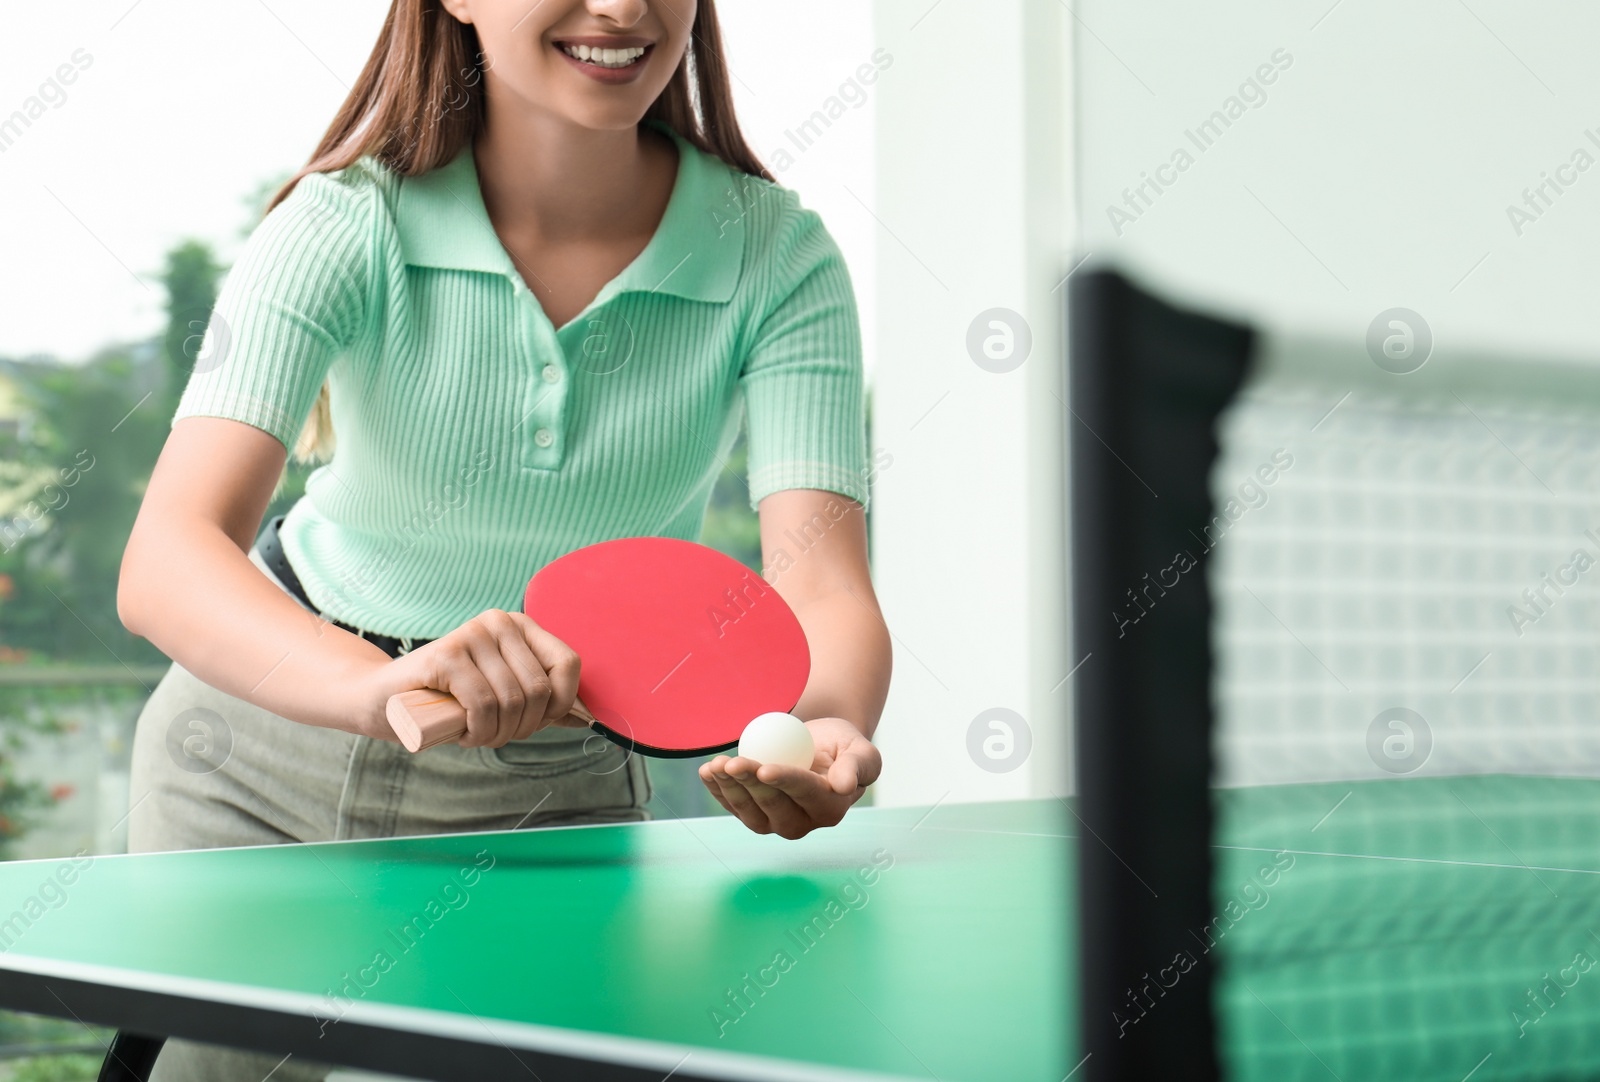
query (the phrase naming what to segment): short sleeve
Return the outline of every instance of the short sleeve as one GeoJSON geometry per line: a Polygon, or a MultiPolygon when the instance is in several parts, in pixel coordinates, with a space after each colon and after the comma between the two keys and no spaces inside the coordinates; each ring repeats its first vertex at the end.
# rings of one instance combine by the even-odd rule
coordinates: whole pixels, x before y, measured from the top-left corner
{"type": "Polygon", "coordinates": [[[235,264],[226,275],[192,371],[173,417],[210,416],[236,420],[267,431],[291,450],[334,359],[355,340],[365,323],[371,259],[373,186],[345,170],[338,174],[309,173],[254,229],[235,264]]]}
{"type": "Polygon", "coordinates": [[[790,208],[770,255],[770,288],[763,291],[770,299],[740,373],[748,426],[748,487],[752,509],[767,495],[783,489],[811,488],[837,492],[866,506],[868,500],[865,395],[861,335],[854,291],[843,256],[818,214],[795,204],[790,208]]]}

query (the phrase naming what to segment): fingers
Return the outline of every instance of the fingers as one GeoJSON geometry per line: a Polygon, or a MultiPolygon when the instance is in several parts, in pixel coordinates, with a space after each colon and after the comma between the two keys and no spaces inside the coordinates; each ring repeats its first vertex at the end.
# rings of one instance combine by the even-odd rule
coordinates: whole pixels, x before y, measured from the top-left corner
{"type": "Polygon", "coordinates": [[[463,747],[499,747],[512,740],[525,738],[546,725],[566,717],[576,697],[579,664],[576,653],[522,614],[489,609],[441,639],[425,647],[432,665],[428,685],[449,692],[465,707],[467,731],[458,742],[463,747]]]}
{"type": "Polygon", "coordinates": [[[763,764],[755,772],[756,781],[765,788],[784,793],[797,803],[804,806],[833,793],[832,787],[822,775],[812,771],[775,764],[763,764]]]}
{"type": "Polygon", "coordinates": [[[521,638],[520,645],[526,648],[531,659],[550,689],[541,720],[546,723],[554,723],[574,712],[575,704],[581,720],[588,710],[577,703],[581,665],[581,660],[573,649],[524,614],[511,614],[521,638]]]}
{"type": "Polygon", "coordinates": [[[759,774],[764,771],[770,780],[784,779],[798,787],[810,786],[809,795],[814,797],[818,789],[826,790],[819,777],[810,771],[771,764],[758,764],[746,758],[736,757],[728,764],[726,773],[744,788],[748,797],[763,814],[772,831],[789,840],[800,838],[817,826],[836,824],[844,813],[841,807],[835,816],[833,809],[817,805],[814,811],[804,808],[787,792],[760,779],[759,774]]]}
{"type": "MultiPolygon", "coordinates": [[[[464,747],[482,746],[498,729],[498,700],[493,687],[473,659],[467,636],[453,633],[449,638],[439,640],[424,647],[428,664],[425,678],[426,686],[443,690],[455,698],[466,712],[467,731],[457,742],[464,747]]],[[[400,665],[411,663],[418,655],[414,654],[399,660],[400,665]]]]}
{"type": "Polygon", "coordinates": [[[734,760],[726,756],[719,756],[706,766],[716,787],[714,791],[721,803],[755,833],[771,833],[772,829],[765,812],[759,807],[743,783],[729,774],[727,768],[734,760]]]}
{"type": "Polygon", "coordinates": [[[823,719],[809,723],[818,744],[817,765],[825,776],[832,791],[842,796],[854,794],[875,782],[881,774],[882,760],[879,750],[854,727],[840,719],[823,719]]]}
{"type": "Polygon", "coordinates": [[[878,780],[882,767],[881,755],[874,746],[862,741],[853,743],[839,750],[837,757],[827,771],[828,782],[834,792],[844,796],[863,789],[878,780]]]}
{"type": "Polygon", "coordinates": [[[835,761],[827,772],[828,782],[833,791],[842,794],[852,792],[857,788],[858,767],[854,757],[846,756],[835,761]]]}
{"type": "Polygon", "coordinates": [[[882,761],[878,749],[847,720],[827,718],[808,721],[817,749],[811,770],[771,763],[761,764],[745,757],[720,755],[700,767],[699,776],[718,803],[757,833],[776,833],[787,839],[799,839],[818,827],[835,826],[881,773],[882,761]]]}
{"type": "MultiPolygon", "coordinates": [[[[793,807],[792,815],[803,823],[805,830],[837,825],[865,789],[854,787],[841,793],[822,774],[771,764],[760,767],[756,776],[773,795],[770,804],[764,802],[759,792],[755,798],[765,808],[781,807],[780,797],[793,807]]],[[[769,810],[769,818],[778,813],[774,810],[769,810]]]]}
{"type": "Polygon", "coordinates": [[[714,799],[729,813],[733,814],[734,810],[728,801],[723,795],[721,786],[714,777],[712,763],[703,763],[698,770],[698,774],[703,783],[714,799]]]}
{"type": "Polygon", "coordinates": [[[487,742],[496,748],[513,739],[524,739],[541,726],[552,689],[550,680],[530,654],[522,647],[521,634],[510,613],[485,613],[482,620],[489,637],[475,637],[470,647],[473,660],[493,689],[496,702],[493,737],[487,742]]]}

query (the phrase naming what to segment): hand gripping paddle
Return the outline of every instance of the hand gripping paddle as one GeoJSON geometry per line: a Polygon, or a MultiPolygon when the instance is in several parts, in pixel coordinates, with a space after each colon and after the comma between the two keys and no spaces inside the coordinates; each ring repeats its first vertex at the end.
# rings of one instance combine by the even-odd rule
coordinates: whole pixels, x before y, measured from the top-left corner
{"type": "MultiPolygon", "coordinates": [[[[746,725],[761,713],[792,710],[809,677],[810,655],[803,630],[789,606],[774,589],[746,565],[707,546],[671,538],[639,537],[606,541],[575,550],[549,563],[534,575],[525,592],[523,612],[574,650],[581,660],[579,695],[572,714],[592,718],[591,727],[625,748],[660,758],[691,757],[735,749],[746,725]]],[[[385,713],[404,747],[414,752],[459,739],[467,730],[465,707],[445,692],[424,688],[391,696],[385,713]]]]}

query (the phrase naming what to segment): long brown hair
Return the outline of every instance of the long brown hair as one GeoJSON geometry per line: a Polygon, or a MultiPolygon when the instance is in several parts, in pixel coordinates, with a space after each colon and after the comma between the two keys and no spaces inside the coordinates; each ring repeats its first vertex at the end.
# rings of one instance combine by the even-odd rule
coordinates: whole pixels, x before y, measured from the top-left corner
{"type": "MultiPolygon", "coordinates": [[[[372,52],[359,77],[306,165],[282,186],[267,205],[265,214],[281,203],[307,174],[341,170],[368,154],[402,176],[415,176],[446,164],[481,132],[486,118],[483,58],[475,26],[458,21],[436,0],[393,0],[372,52]]],[[[662,121],[690,143],[745,173],[775,181],[743,139],[735,114],[714,0],[699,0],[685,56],[644,118],[662,121]]],[[[302,462],[331,459],[335,443],[326,381],[296,442],[293,455],[302,462]]]]}

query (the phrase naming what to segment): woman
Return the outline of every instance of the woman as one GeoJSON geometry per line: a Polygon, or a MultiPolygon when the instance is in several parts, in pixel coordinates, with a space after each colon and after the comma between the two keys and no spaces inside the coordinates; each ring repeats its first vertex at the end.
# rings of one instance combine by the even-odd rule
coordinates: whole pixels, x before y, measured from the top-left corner
{"type": "MultiPolygon", "coordinates": [[[[581,658],[516,610],[528,570],[583,545],[625,535],[698,536],[714,477],[746,417],[751,505],[759,511],[765,574],[796,611],[810,641],[813,674],[797,707],[819,749],[811,771],[719,756],[699,768],[709,792],[753,831],[795,838],[838,821],[881,770],[872,735],[888,689],[890,645],[869,581],[863,513],[868,479],[858,319],[846,267],[819,218],[767,174],[738,134],[712,0],[395,0],[370,60],[310,162],[281,192],[229,275],[125,552],[118,602],[122,621],[175,660],[138,719],[129,847],[154,850],[642,819],[651,793],[643,761],[589,735],[571,715],[581,658]],[[446,690],[468,706],[468,734],[413,757],[397,744],[383,713],[389,695],[419,686],[446,690]],[[250,545],[290,450],[324,461],[287,517],[250,545]]],[[[262,1078],[278,1060],[170,1041],[156,1078],[262,1078]]],[[[321,1078],[327,1068],[290,1059],[273,1079],[321,1078]]]]}

